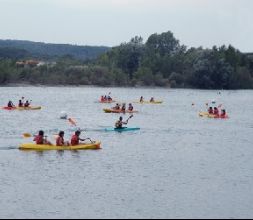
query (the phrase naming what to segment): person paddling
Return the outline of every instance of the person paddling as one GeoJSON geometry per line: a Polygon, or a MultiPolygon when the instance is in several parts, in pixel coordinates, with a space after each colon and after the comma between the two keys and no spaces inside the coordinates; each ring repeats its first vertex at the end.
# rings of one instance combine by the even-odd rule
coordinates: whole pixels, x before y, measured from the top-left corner
{"type": "Polygon", "coordinates": [[[7,108],[14,108],[15,106],[12,101],[9,101],[7,106],[9,107],[7,108]]]}
{"type": "Polygon", "coordinates": [[[23,104],[22,100],[19,100],[19,105],[17,105],[21,108],[24,107],[24,102],[23,104]]]}
{"type": "Polygon", "coordinates": [[[213,114],[214,114],[213,108],[211,106],[208,111],[208,113],[212,115],[213,114]]]}
{"type": "Polygon", "coordinates": [[[219,111],[217,107],[215,107],[214,110],[213,114],[216,116],[219,116],[219,111]]]}
{"type": "Polygon", "coordinates": [[[132,114],[127,120],[126,122],[123,121],[123,117],[118,118],[120,119],[115,123],[115,128],[118,129],[123,129],[124,128],[123,125],[127,125],[129,121],[133,116],[132,114]]]}
{"type": "Polygon", "coordinates": [[[150,100],[151,103],[155,102],[154,98],[153,96],[150,100]]]}
{"type": "Polygon", "coordinates": [[[128,109],[129,111],[133,111],[134,109],[133,105],[130,103],[128,109]]]}
{"type": "Polygon", "coordinates": [[[115,107],[111,108],[114,110],[120,110],[120,106],[118,102],[115,107]]]}
{"type": "Polygon", "coordinates": [[[25,108],[28,108],[30,105],[29,101],[27,100],[25,104],[24,105],[25,108]]]}
{"type": "Polygon", "coordinates": [[[82,139],[80,138],[81,132],[82,131],[76,131],[74,135],[72,136],[71,141],[71,146],[78,146],[80,143],[80,141],[84,142],[85,140],[86,139],[82,139]]]}
{"type": "Polygon", "coordinates": [[[59,135],[56,141],[56,146],[69,146],[70,145],[69,142],[65,142],[64,140],[64,136],[65,134],[62,130],[61,132],[60,130],[59,135]]]}
{"type": "Polygon", "coordinates": [[[221,117],[222,118],[226,118],[227,117],[226,110],[224,108],[221,112],[220,118],[221,117]]]}
{"type": "Polygon", "coordinates": [[[144,102],[144,98],[145,97],[141,96],[140,101],[141,103],[144,102]]]}
{"type": "Polygon", "coordinates": [[[124,112],[126,111],[126,104],[125,102],[122,106],[121,111],[124,112]]]}
{"type": "Polygon", "coordinates": [[[37,136],[36,135],[33,141],[38,145],[53,145],[48,141],[47,141],[44,135],[44,131],[41,130],[41,132],[40,130],[37,136]]]}

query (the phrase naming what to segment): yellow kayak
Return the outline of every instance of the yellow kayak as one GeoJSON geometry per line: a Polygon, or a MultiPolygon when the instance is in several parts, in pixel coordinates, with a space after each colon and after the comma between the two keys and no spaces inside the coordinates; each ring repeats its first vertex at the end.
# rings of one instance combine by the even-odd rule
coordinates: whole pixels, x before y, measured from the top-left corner
{"type": "Polygon", "coordinates": [[[11,111],[14,110],[21,110],[19,111],[28,110],[40,110],[43,108],[40,106],[36,107],[1,107],[2,109],[11,111]]]}
{"type": "Polygon", "coordinates": [[[23,111],[24,110],[40,110],[43,108],[40,106],[36,107],[17,107],[17,110],[23,111]]]}
{"type": "Polygon", "coordinates": [[[161,104],[164,102],[162,101],[156,101],[152,102],[148,101],[142,101],[144,102],[137,101],[139,102],[135,102],[133,103],[142,104],[161,104]]]}
{"type": "Polygon", "coordinates": [[[33,143],[27,143],[20,145],[19,149],[22,150],[35,150],[40,151],[57,150],[96,150],[101,149],[101,142],[97,141],[98,142],[87,144],[81,144],[77,146],[66,146],[60,147],[53,145],[52,146],[48,145],[37,145],[33,143]]]}

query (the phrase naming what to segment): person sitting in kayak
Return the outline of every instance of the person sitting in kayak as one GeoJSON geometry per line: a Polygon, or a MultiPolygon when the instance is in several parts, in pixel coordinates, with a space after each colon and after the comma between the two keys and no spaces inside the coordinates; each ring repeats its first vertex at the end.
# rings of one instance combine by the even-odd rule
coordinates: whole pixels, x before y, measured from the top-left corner
{"type": "Polygon", "coordinates": [[[104,95],[103,97],[102,95],[100,101],[102,102],[106,101],[104,99],[104,95]]]}
{"type": "Polygon", "coordinates": [[[151,103],[155,102],[154,98],[153,96],[150,100],[151,103]]]}
{"type": "Polygon", "coordinates": [[[35,136],[34,141],[37,145],[53,145],[48,141],[46,140],[44,135],[44,131],[41,130],[41,132],[40,130],[37,136],[35,136]]]}
{"type": "Polygon", "coordinates": [[[86,140],[85,139],[81,139],[80,137],[81,133],[80,131],[76,131],[75,133],[76,134],[72,136],[71,142],[71,146],[78,146],[80,143],[81,140],[82,142],[86,140]]]}
{"type": "Polygon", "coordinates": [[[140,101],[141,103],[144,102],[144,98],[145,97],[141,96],[140,101]]]}
{"type": "Polygon", "coordinates": [[[7,106],[9,107],[7,108],[14,108],[15,106],[12,101],[9,101],[7,106]]]}
{"type": "Polygon", "coordinates": [[[223,109],[220,116],[222,118],[226,118],[227,116],[226,111],[227,110],[223,109]]]}
{"type": "Polygon", "coordinates": [[[120,110],[120,106],[118,102],[114,108],[113,106],[113,110],[120,110]]]}
{"type": "Polygon", "coordinates": [[[120,119],[115,123],[115,128],[118,129],[122,129],[123,127],[123,125],[127,125],[128,124],[128,120],[127,122],[123,122],[123,117],[118,118],[120,119]]]}
{"type": "Polygon", "coordinates": [[[110,102],[114,100],[110,97],[112,96],[108,96],[108,101],[110,101],[110,102]]]}
{"type": "Polygon", "coordinates": [[[212,115],[213,114],[214,114],[213,108],[211,106],[208,111],[208,113],[212,115]]]}
{"type": "Polygon", "coordinates": [[[28,108],[30,105],[29,101],[27,100],[25,104],[24,105],[25,108],[28,108]]]}
{"type": "Polygon", "coordinates": [[[21,108],[24,107],[24,102],[23,104],[22,100],[19,100],[19,105],[17,105],[21,108]]]}
{"type": "Polygon", "coordinates": [[[124,112],[126,111],[126,106],[125,102],[122,106],[121,111],[124,112]]]}
{"type": "Polygon", "coordinates": [[[133,111],[134,109],[133,105],[130,103],[128,109],[129,111],[133,111]]]}
{"type": "Polygon", "coordinates": [[[61,132],[60,130],[59,135],[56,141],[56,146],[69,146],[70,145],[69,142],[65,142],[64,140],[64,136],[65,134],[62,130],[61,132]]]}
{"type": "Polygon", "coordinates": [[[219,111],[217,107],[215,107],[213,113],[215,116],[219,116],[219,111]]]}

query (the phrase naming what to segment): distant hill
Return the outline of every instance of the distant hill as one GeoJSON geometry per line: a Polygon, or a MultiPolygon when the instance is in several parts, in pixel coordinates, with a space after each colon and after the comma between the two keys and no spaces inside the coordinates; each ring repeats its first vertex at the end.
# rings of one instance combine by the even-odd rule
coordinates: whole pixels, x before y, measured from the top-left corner
{"type": "Polygon", "coordinates": [[[33,57],[50,59],[55,57],[70,56],[80,60],[84,60],[97,58],[100,55],[106,52],[111,49],[109,47],[99,46],[81,46],[65,44],[52,44],[37,42],[28,41],[10,40],[0,40],[0,53],[2,50],[2,56],[4,51],[8,53],[6,54],[12,57],[12,53],[16,51],[21,56],[23,52],[24,57],[29,56],[33,56],[33,57]]]}
{"type": "Polygon", "coordinates": [[[14,59],[14,60],[27,58],[32,56],[29,52],[23,49],[12,48],[4,47],[2,48],[0,48],[0,59],[14,59]]]}

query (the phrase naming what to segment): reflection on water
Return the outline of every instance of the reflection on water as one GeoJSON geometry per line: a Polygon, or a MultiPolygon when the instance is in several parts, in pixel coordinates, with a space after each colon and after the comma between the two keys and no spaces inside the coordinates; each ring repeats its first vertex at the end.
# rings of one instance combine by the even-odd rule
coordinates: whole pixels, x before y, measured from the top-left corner
{"type": "Polygon", "coordinates": [[[216,91],[149,89],[89,88],[27,88],[0,88],[0,106],[4,106],[9,99],[16,100],[23,96],[33,100],[35,105],[43,105],[42,111],[26,112],[16,112],[0,111],[0,208],[0,218],[147,218],[251,218],[253,214],[253,148],[253,139],[252,134],[253,118],[248,116],[252,113],[253,91],[223,91],[220,96],[216,91]],[[70,138],[75,129],[66,121],[58,119],[63,110],[77,121],[78,126],[84,130],[83,136],[102,141],[102,151],[52,151],[46,152],[18,151],[19,143],[32,141],[21,137],[23,133],[34,133],[43,128],[51,141],[55,141],[53,136],[61,130],[66,132],[66,140],[70,138]],[[135,105],[136,110],[141,111],[130,121],[129,126],[141,127],[141,131],[124,133],[103,132],[104,128],[113,126],[119,115],[104,114],[102,108],[111,106],[96,103],[97,99],[110,91],[118,101],[132,102],[142,96],[149,98],[153,96],[166,102],[162,105],[135,105]],[[230,116],[230,120],[213,120],[198,117],[198,112],[206,109],[205,103],[214,99],[219,103],[223,103],[230,116]]]}

